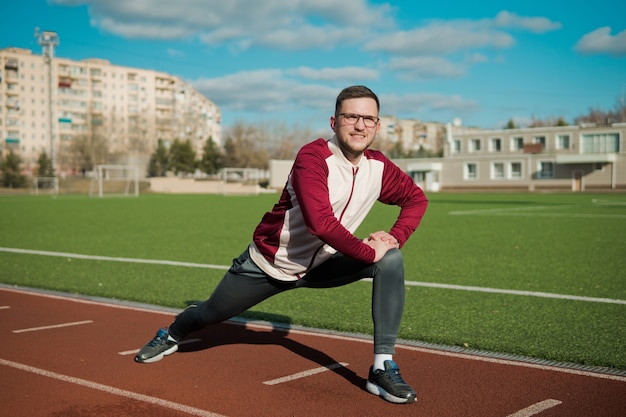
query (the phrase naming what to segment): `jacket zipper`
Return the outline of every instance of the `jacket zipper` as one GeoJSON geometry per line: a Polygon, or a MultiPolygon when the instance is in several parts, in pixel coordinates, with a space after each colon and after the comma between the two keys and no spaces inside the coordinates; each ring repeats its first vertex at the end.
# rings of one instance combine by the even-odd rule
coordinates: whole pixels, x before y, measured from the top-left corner
{"type": "MultiPolygon", "coordinates": [[[[351,201],[353,194],[356,180],[356,176],[360,167],[352,167],[352,180],[351,191],[349,197],[343,210],[338,220],[341,221],[351,201]]],[[[308,272],[311,268],[317,255],[324,245],[321,245],[315,252],[309,264],[304,273],[308,272]]],[[[296,274],[299,280],[301,278],[300,274],[296,274]]]]}

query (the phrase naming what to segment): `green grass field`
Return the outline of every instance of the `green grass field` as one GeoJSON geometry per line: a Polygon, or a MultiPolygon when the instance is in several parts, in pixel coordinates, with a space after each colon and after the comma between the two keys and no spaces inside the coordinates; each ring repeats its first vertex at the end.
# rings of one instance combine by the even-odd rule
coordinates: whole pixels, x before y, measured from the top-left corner
{"type": "MultiPolygon", "coordinates": [[[[626,194],[429,194],[430,205],[421,227],[403,249],[406,265],[407,299],[399,338],[626,370],[626,194]],[[483,292],[466,287],[519,291],[528,293],[483,292]],[[568,297],[538,297],[538,293],[555,294],[568,297]]],[[[206,298],[221,277],[224,269],[129,262],[7,251],[13,249],[119,258],[158,260],[227,266],[247,246],[254,226],[275,201],[278,195],[238,196],[145,194],[137,198],[98,199],[79,196],[0,196],[0,283],[54,290],[183,308],[187,301],[206,298]]],[[[305,289],[284,293],[253,308],[245,316],[264,320],[288,320],[291,324],[366,334],[371,334],[370,282],[360,282],[344,287],[326,290],[305,289]]],[[[399,209],[377,204],[360,229],[360,233],[389,228],[399,209]]]]}

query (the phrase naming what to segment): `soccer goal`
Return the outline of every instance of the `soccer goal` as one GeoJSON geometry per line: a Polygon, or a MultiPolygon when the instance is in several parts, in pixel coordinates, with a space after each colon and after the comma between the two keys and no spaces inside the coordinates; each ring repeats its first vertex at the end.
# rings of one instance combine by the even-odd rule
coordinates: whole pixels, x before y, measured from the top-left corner
{"type": "Polygon", "coordinates": [[[239,195],[243,194],[252,195],[258,195],[260,192],[259,180],[261,176],[261,170],[250,168],[222,168],[222,195],[239,195]]]}
{"type": "Polygon", "coordinates": [[[54,176],[36,176],[33,180],[33,193],[37,195],[40,194],[48,194],[57,195],[59,192],[59,184],[58,177],[54,176]]]}
{"type": "Polygon", "coordinates": [[[137,197],[139,194],[139,188],[138,167],[129,165],[98,165],[94,173],[90,186],[90,196],[106,197],[113,196],[132,196],[137,197]]]}

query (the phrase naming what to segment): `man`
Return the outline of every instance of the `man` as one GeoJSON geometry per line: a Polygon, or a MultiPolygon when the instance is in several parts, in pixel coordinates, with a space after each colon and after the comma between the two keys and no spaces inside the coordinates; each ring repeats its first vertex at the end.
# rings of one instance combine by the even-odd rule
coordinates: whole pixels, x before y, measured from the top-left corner
{"type": "Polygon", "coordinates": [[[374,327],[374,362],[369,372],[366,390],[393,403],[413,403],[416,399],[416,393],[402,378],[393,356],[404,304],[404,268],[400,248],[419,225],[428,203],[423,191],[403,172],[380,152],[369,149],[380,128],[378,97],[365,86],[352,86],[341,91],[336,100],[335,114],[330,118],[330,126],[336,134],[329,140],[319,139],[304,146],[300,149],[278,203],[264,216],[254,232],[252,243],[234,262],[208,300],[184,309],[167,329],[160,329],[155,336],[135,357],[136,362],[148,363],[157,361],[177,350],[177,343],[192,332],[228,319],[281,292],[301,287],[328,288],[351,283],[366,277],[373,277],[372,312],[374,327]],[[401,207],[399,215],[389,232],[377,230],[361,240],[353,234],[377,200],[401,207]]]}

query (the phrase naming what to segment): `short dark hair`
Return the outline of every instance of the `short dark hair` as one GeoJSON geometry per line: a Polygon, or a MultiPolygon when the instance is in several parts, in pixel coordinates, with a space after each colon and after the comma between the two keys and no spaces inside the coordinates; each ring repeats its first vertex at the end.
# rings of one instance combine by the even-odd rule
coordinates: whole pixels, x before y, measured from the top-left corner
{"type": "Polygon", "coordinates": [[[340,92],[336,100],[335,113],[336,117],[339,113],[342,106],[343,102],[348,99],[361,98],[371,98],[375,100],[377,106],[377,110],[380,111],[380,105],[379,100],[377,96],[372,90],[365,86],[359,85],[347,87],[340,92]]]}

